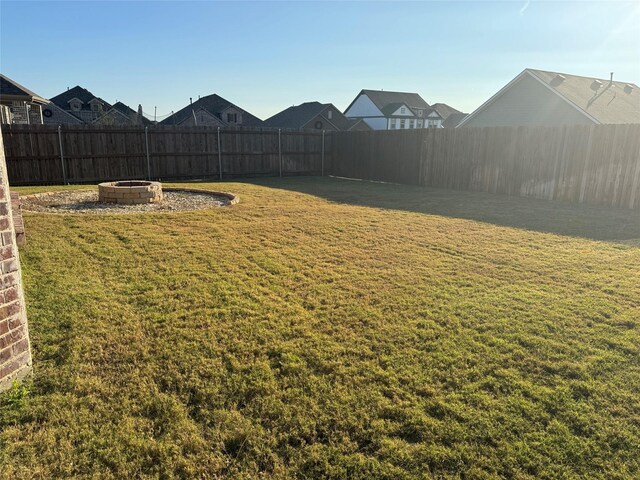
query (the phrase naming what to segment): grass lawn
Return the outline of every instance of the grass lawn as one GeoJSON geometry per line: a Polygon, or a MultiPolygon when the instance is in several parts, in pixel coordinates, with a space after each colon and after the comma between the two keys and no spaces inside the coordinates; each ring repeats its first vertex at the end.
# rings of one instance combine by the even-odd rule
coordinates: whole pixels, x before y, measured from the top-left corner
{"type": "MultiPolygon", "coordinates": [[[[640,213],[570,205],[535,200],[329,179],[306,178],[195,185],[204,189],[222,189],[240,194],[241,203],[230,208],[175,214],[140,214],[123,216],[26,214],[28,245],[21,250],[35,369],[31,381],[0,396],[0,479],[99,478],[258,478],[409,479],[567,478],[612,479],[640,478],[640,213]]],[[[54,188],[18,188],[23,193],[54,188]]]]}

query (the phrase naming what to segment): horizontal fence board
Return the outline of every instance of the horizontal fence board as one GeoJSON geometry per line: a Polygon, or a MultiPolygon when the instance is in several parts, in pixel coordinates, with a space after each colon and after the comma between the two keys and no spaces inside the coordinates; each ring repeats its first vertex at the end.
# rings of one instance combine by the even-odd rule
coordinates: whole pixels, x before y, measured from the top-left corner
{"type": "Polygon", "coordinates": [[[340,132],[333,135],[330,175],[406,184],[534,197],[556,200],[640,209],[640,124],[622,124],[618,125],[584,125],[557,127],[501,127],[350,132],[340,132]]]}
{"type": "Polygon", "coordinates": [[[93,183],[101,181],[149,178],[167,180],[235,178],[257,176],[318,175],[323,173],[323,159],[327,162],[330,135],[315,131],[282,130],[266,129],[220,129],[212,127],[133,126],[63,126],[39,125],[2,125],[10,183],[15,185],[70,183],[93,183]]]}

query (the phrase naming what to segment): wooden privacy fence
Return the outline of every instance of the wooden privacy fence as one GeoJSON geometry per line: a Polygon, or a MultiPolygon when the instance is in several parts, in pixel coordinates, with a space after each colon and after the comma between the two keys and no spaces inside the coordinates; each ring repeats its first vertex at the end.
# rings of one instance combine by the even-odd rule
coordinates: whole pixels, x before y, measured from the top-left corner
{"type": "Polygon", "coordinates": [[[11,185],[22,185],[96,182],[110,180],[141,179],[171,180],[212,178],[216,179],[254,176],[319,175],[324,174],[324,163],[330,153],[331,137],[321,132],[278,130],[219,129],[212,127],[133,126],[129,127],[92,126],[2,125],[9,178],[11,185]]]}
{"type": "Polygon", "coordinates": [[[332,149],[332,165],[329,173],[339,176],[426,186],[526,196],[640,209],[640,124],[619,125],[567,126],[563,127],[504,127],[352,132],[334,134],[332,149]]]}

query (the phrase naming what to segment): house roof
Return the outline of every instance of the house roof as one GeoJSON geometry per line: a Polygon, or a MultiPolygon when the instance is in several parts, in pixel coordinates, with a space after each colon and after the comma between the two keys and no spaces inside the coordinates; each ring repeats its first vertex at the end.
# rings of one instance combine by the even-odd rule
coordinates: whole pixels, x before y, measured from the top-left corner
{"type": "Polygon", "coordinates": [[[608,124],[619,123],[640,123],[640,89],[637,85],[626,82],[572,75],[540,70],[526,69],[530,74],[544,83],[557,93],[592,117],[596,119],[598,123],[608,124]],[[603,85],[595,92],[591,87],[595,79],[603,85]],[[628,84],[632,89],[625,88],[628,84]],[[560,79],[559,75],[565,79],[560,79]]]}
{"type": "Polygon", "coordinates": [[[0,74],[0,98],[13,101],[13,100],[24,101],[35,103],[44,104],[48,103],[48,101],[27,88],[2,74],[0,74]]]}
{"type": "Polygon", "coordinates": [[[443,120],[442,125],[443,128],[453,128],[457,126],[468,114],[460,112],[452,113],[443,120]]]}
{"type": "Polygon", "coordinates": [[[445,121],[451,114],[463,114],[460,111],[444,103],[435,103],[431,105],[438,113],[445,121]]]}
{"type": "Polygon", "coordinates": [[[460,126],[479,113],[494,101],[526,75],[535,79],[568,104],[597,124],[611,124],[640,123],[640,89],[636,84],[606,79],[580,76],[563,73],[532,69],[526,69],[473,112],[466,117],[459,125],[460,126]],[[599,82],[601,87],[596,90],[591,89],[595,82],[599,82]]]}
{"type": "Polygon", "coordinates": [[[99,97],[96,96],[85,88],[78,86],[76,86],[51,98],[50,101],[65,110],[69,110],[69,101],[76,98],[82,102],[81,110],[91,110],[90,100],[97,99],[103,103],[103,110],[107,110],[111,108],[111,105],[99,97]]]}
{"type": "Polygon", "coordinates": [[[306,102],[296,106],[292,106],[272,116],[264,121],[264,126],[268,127],[289,128],[301,128],[317,115],[318,115],[331,104],[323,104],[314,100],[313,102],[306,102]]]}
{"type": "MultiPolygon", "coordinates": [[[[125,104],[119,101],[117,101],[113,106],[112,104],[112,109],[116,110],[123,114],[132,120],[135,120],[137,117],[137,112],[125,104]]],[[[142,125],[149,125],[153,124],[153,122],[142,115],[142,125]]]]}
{"type": "Polygon", "coordinates": [[[412,111],[410,112],[415,114],[408,104],[402,103],[390,103],[379,109],[386,115],[384,116],[393,116],[394,113],[399,109],[405,105],[412,111]]]}
{"type": "Polygon", "coordinates": [[[176,125],[181,123],[193,114],[191,113],[200,109],[204,110],[222,120],[221,115],[223,111],[230,107],[234,107],[243,112],[243,126],[263,126],[263,121],[252,115],[248,112],[216,94],[212,94],[204,97],[202,97],[161,121],[160,124],[165,125],[176,125]]]}
{"type": "Polygon", "coordinates": [[[412,109],[425,109],[429,107],[429,105],[419,94],[407,92],[398,92],[379,90],[375,90],[363,89],[356,97],[351,104],[346,108],[345,113],[362,94],[367,95],[370,100],[382,111],[388,104],[405,104],[412,109]]]}
{"type": "Polygon", "coordinates": [[[357,124],[359,119],[353,121],[345,117],[333,104],[329,103],[324,104],[316,101],[303,103],[297,106],[292,106],[265,120],[264,126],[268,127],[300,129],[305,127],[310,121],[318,116],[320,116],[337,128],[344,131],[348,130],[357,124]],[[332,116],[330,120],[326,112],[331,108],[332,116]]]}

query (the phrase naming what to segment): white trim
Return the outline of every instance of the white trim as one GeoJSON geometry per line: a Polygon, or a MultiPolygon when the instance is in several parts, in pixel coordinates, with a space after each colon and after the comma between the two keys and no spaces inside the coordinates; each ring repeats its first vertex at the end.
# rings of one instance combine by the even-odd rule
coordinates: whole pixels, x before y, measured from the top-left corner
{"type": "Polygon", "coordinates": [[[475,110],[464,118],[455,128],[458,128],[462,126],[492,103],[501,96],[511,87],[520,80],[527,74],[544,86],[582,114],[597,124],[601,123],[582,109],[547,84],[536,75],[532,73],[529,69],[525,69],[507,84],[475,110]]]}
{"type": "Polygon", "coordinates": [[[67,103],[72,103],[70,102],[76,101],[80,103],[80,104],[84,104],[84,102],[79,99],[80,98],[74,97],[73,98],[67,101],[67,103]]]}

